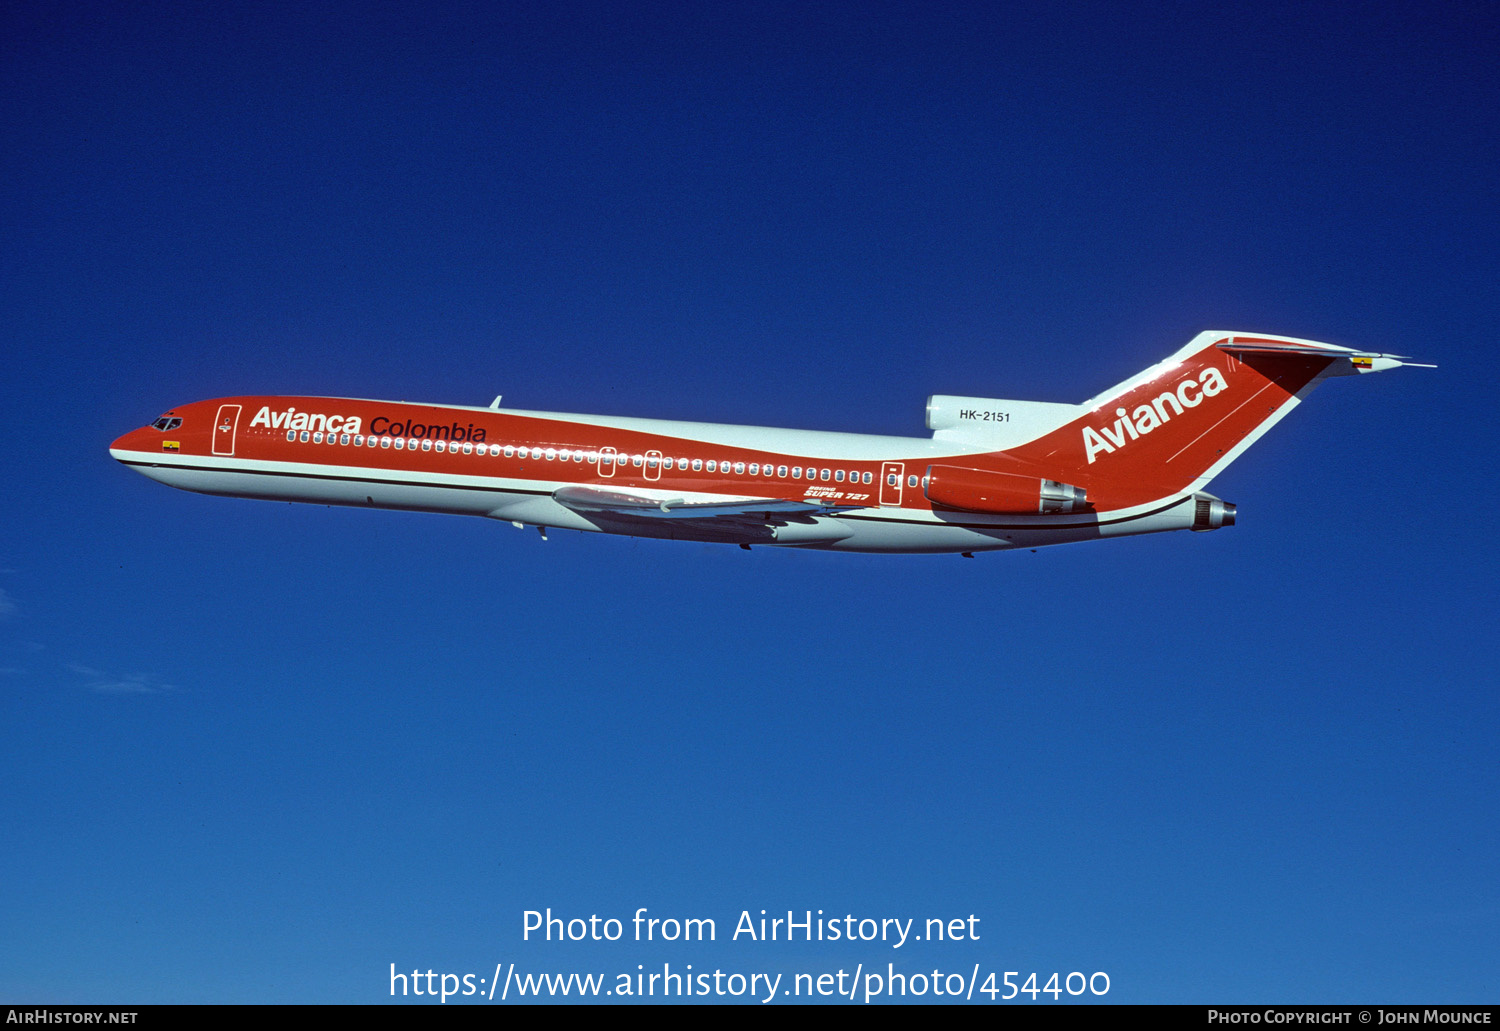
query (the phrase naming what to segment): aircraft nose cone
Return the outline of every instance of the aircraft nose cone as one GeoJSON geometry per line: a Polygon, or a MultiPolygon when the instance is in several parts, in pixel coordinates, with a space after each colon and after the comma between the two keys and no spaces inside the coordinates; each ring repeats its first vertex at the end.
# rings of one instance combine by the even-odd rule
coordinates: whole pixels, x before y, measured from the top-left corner
{"type": "Polygon", "coordinates": [[[148,450],[146,435],[153,432],[149,427],[142,427],[130,431],[115,439],[110,445],[109,449],[112,456],[118,459],[122,459],[125,453],[148,450]]]}

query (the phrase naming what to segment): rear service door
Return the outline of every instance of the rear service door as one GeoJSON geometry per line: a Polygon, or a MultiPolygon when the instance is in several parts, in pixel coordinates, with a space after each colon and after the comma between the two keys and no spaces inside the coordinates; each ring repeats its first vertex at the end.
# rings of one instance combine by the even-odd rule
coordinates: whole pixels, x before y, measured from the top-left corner
{"type": "Polygon", "coordinates": [[[904,475],[904,463],[894,462],[887,462],[882,465],[880,492],[880,505],[885,506],[900,506],[902,497],[902,482],[904,475]]]}

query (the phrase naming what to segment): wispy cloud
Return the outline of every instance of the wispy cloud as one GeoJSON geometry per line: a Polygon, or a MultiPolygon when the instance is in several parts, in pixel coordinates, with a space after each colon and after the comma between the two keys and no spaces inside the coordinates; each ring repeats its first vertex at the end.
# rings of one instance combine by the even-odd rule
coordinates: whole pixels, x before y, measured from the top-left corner
{"type": "Polygon", "coordinates": [[[0,619],[6,619],[13,615],[17,610],[16,604],[4,590],[0,588],[0,619]]]}
{"type": "Polygon", "coordinates": [[[173,685],[162,683],[154,674],[131,674],[123,675],[111,673],[74,663],[70,663],[67,668],[82,677],[87,688],[98,693],[117,694],[151,694],[169,692],[177,690],[173,685]]]}

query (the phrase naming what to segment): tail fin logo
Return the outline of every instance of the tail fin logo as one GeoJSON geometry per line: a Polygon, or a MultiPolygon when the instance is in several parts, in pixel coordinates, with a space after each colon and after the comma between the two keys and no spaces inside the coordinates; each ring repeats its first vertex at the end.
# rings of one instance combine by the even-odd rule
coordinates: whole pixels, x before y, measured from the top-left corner
{"type": "Polygon", "coordinates": [[[1227,390],[1227,382],[1218,368],[1209,365],[1194,377],[1190,376],[1179,383],[1174,390],[1168,390],[1128,411],[1126,407],[1118,407],[1115,411],[1117,418],[1113,424],[1096,429],[1090,426],[1083,426],[1082,437],[1088,463],[1093,465],[1099,453],[1112,453],[1169,422],[1174,415],[1181,416],[1186,410],[1199,406],[1205,398],[1213,397],[1227,390]]]}

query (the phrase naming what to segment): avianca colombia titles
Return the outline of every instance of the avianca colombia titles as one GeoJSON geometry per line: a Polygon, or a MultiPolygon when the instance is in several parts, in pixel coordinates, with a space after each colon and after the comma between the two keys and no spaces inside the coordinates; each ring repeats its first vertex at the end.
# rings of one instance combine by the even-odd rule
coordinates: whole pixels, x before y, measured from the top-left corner
{"type": "Polygon", "coordinates": [[[113,442],[111,455],[145,475],[180,489],[224,496],[487,516],[516,524],[684,540],[870,552],[964,554],[1181,529],[1210,530],[1235,524],[1236,507],[1204,491],[1211,480],[1327,377],[1382,371],[1405,364],[1400,357],[1285,337],[1206,331],[1168,358],[1080,405],[936,395],[927,402],[928,439],[511,410],[482,408],[320,397],[233,397],[185,404],[113,442]]]}

